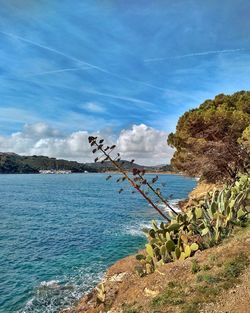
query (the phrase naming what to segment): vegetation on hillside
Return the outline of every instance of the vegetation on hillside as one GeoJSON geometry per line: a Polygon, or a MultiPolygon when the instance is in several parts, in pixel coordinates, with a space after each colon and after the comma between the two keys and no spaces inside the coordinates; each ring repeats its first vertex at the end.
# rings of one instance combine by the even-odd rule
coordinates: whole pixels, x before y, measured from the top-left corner
{"type": "Polygon", "coordinates": [[[241,91],[230,96],[222,94],[218,95],[212,100],[207,100],[196,109],[191,110],[187,112],[179,119],[175,133],[171,133],[168,138],[168,144],[175,148],[176,150],[171,162],[174,168],[178,170],[194,176],[198,176],[210,182],[223,181],[233,181],[239,172],[245,172],[250,165],[250,92],[245,91],[241,91]]]}
{"type": "Polygon", "coordinates": [[[205,313],[232,312],[249,312],[250,280],[249,282],[250,264],[250,225],[245,228],[235,229],[231,237],[214,247],[200,252],[182,262],[172,262],[164,265],[158,270],[153,273],[142,278],[137,275],[134,270],[138,263],[134,256],[130,256],[120,260],[109,268],[102,283],[94,290],[80,300],[76,307],[64,310],[63,313],[93,313],[110,312],[133,313],[196,313],[201,312],[205,313]]]}
{"type": "Polygon", "coordinates": [[[137,270],[140,275],[149,274],[162,265],[169,262],[177,260],[183,260],[194,254],[198,250],[203,250],[219,243],[231,234],[235,226],[245,226],[249,223],[250,205],[250,174],[241,174],[232,186],[226,186],[221,190],[216,190],[212,193],[207,194],[205,198],[194,204],[185,212],[181,212],[177,216],[173,216],[170,223],[161,223],[159,227],[156,222],[152,222],[152,229],[145,230],[148,242],[146,245],[146,255],[141,254],[137,255],[137,259],[141,262],[141,266],[137,267],[137,270]]]}
{"type": "Polygon", "coordinates": [[[51,158],[44,156],[35,156],[37,155],[29,156],[21,156],[14,153],[0,153],[0,173],[6,174],[17,173],[37,173],[41,170],[70,170],[73,172],[84,172],[84,170],[94,171],[94,169],[77,162],[57,159],[55,158],[51,158]]]}
{"type": "MultiPolygon", "coordinates": [[[[148,202],[150,206],[158,212],[167,222],[162,222],[159,227],[154,221],[152,224],[152,228],[146,231],[148,242],[146,245],[146,255],[142,254],[136,256],[141,263],[137,268],[137,272],[142,276],[153,272],[160,266],[166,263],[179,259],[183,260],[192,255],[198,250],[202,250],[217,244],[223,239],[230,235],[235,225],[244,225],[249,221],[250,205],[250,173],[238,174],[233,184],[226,186],[221,190],[216,190],[212,193],[207,194],[205,198],[189,207],[187,211],[178,213],[176,211],[162,195],[159,187],[154,186],[158,179],[158,175],[152,179],[148,179],[144,170],[135,167],[130,175],[123,169],[123,163],[120,159],[120,154],[114,154],[115,145],[111,146],[105,145],[104,140],[96,137],[90,136],[89,141],[94,154],[99,153],[95,160],[102,162],[109,161],[117,168],[122,177],[116,179],[117,183],[121,183],[127,180],[132,187],[148,202]],[[170,210],[169,214],[163,211],[159,204],[163,204],[170,210]]],[[[119,194],[123,191],[125,187],[119,188],[119,194]]],[[[111,179],[113,175],[108,175],[107,180],[111,179]]],[[[133,164],[134,160],[130,162],[133,164]]]]}
{"type": "MultiPolygon", "coordinates": [[[[120,154],[114,154],[115,145],[111,146],[105,145],[104,140],[90,135],[89,141],[94,153],[99,153],[95,160],[101,162],[110,161],[120,172],[121,176],[116,182],[122,182],[127,180],[130,184],[167,222],[162,222],[159,227],[156,222],[152,222],[152,228],[146,231],[148,242],[146,246],[146,254],[137,255],[137,259],[141,262],[141,266],[137,267],[138,273],[142,276],[152,272],[163,264],[179,259],[183,260],[192,255],[198,250],[202,250],[217,244],[223,239],[230,235],[235,225],[244,225],[249,222],[250,204],[249,140],[250,110],[250,92],[240,92],[230,96],[218,95],[215,99],[206,101],[198,108],[185,113],[178,122],[176,133],[169,135],[168,142],[177,149],[172,161],[177,168],[194,175],[200,175],[208,181],[226,181],[231,183],[224,186],[223,190],[216,190],[212,193],[208,193],[204,198],[190,206],[185,212],[177,213],[162,195],[159,187],[153,187],[158,179],[157,175],[150,182],[145,175],[145,171],[134,167],[132,176],[127,174],[120,159],[120,154]],[[167,215],[158,204],[163,204],[171,210],[167,215]]],[[[113,177],[109,175],[107,180],[113,177]]],[[[122,187],[119,192],[123,191],[122,187]]]]}
{"type": "MultiPolygon", "coordinates": [[[[90,172],[100,172],[113,171],[117,170],[111,162],[107,162],[103,163],[99,162],[95,163],[81,163],[74,161],[70,161],[61,159],[51,158],[44,156],[40,156],[35,155],[31,156],[21,156],[17,154],[13,153],[0,153],[0,173],[4,174],[25,173],[37,173],[41,170],[69,170],[75,173],[79,173],[87,171],[90,172]]],[[[171,165],[167,165],[163,167],[146,167],[147,171],[171,171],[171,165]]],[[[131,170],[131,164],[127,161],[123,161],[125,170],[131,170]]],[[[137,168],[144,168],[143,166],[136,164],[137,168]]]]}
{"type": "Polygon", "coordinates": [[[242,145],[248,154],[250,155],[250,124],[244,131],[241,137],[240,139],[239,137],[238,143],[242,145]]]}
{"type": "MultiPolygon", "coordinates": [[[[136,167],[133,159],[130,164],[135,167],[130,174],[125,171],[119,153],[114,153],[115,144],[110,147],[104,144],[104,140],[90,135],[89,141],[94,153],[99,155],[94,160],[101,163],[110,161],[122,175],[116,180],[118,184],[127,181],[165,220],[158,225],[154,220],[151,228],[145,230],[147,238],[146,249],[136,256],[135,267],[137,274],[144,279],[134,277],[134,271],[128,275],[124,270],[124,264],[118,262],[118,274],[103,282],[79,304],[79,313],[83,307],[85,312],[100,312],[118,307],[122,313],[157,312],[180,312],[184,313],[197,312],[208,303],[211,304],[222,291],[230,288],[238,282],[238,278],[249,265],[249,259],[247,254],[249,242],[248,237],[241,245],[238,240],[230,246],[217,245],[234,231],[236,226],[245,227],[249,230],[250,198],[250,171],[249,166],[250,136],[250,92],[240,92],[230,96],[219,95],[213,100],[208,100],[197,109],[185,113],[178,122],[176,133],[169,136],[168,142],[177,149],[172,162],[178,169],[193,175],[198,175],[210,182],[220,182],[220,187],[191,203],[183,212],[177,212],[162,195],[159,187],[157,174],[153,179],[147,176],[144,170],[136,167]],[[173,261],[186,259],[192,256],[196,257],[192,261],[188,261],[183,264],[173,261]],[[199,250],[205,250],[216,245],[212,250],[195,253],[199,250]],[[169,213],[162,209],[162,203],[168,208],[169,213]],[[218,251],[216,255],[210,251],[218,251]],[[226,182],[222,188],[222,181],[226,182]],[[188,269],[187,264],[191,265],[188,269]]],[[[108,175],[107,180],[112,179],[112,175],[108,175]]],[[[123,191],[123,186],[118,193],[123,191]]]]}

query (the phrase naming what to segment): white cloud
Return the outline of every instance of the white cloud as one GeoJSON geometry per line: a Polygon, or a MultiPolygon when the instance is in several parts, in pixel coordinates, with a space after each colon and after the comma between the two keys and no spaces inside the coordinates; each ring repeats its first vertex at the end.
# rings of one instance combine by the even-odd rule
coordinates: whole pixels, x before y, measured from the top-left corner
{"type": "Polygon", "coordinates": [[[89,111],[95,113],[100,113],[105,111],[105,108],[101,105],[98,103],[93,102],[89,102],[85,104],[84,103],[83,108],[84,108],[89,111]]]}
{"type": "Polygon", "coordinates": [[[72,133],[68,136],[61,138],[43,138],[36,142],[35,143],[31,150],[32,154],[44,155],[53,156],[59,158],[63,158],[73,160],[83,161],[87,161],[91,160],[91,155],[90,148],[88,143],[88,139],[89,133],[86,131],[80,131],[72,133]]]}
{"type": "Polygon", "coordinates": [[[51,127],[48,124],[40,122],[36,122],[38,123],[30,124],[25,124],[23,131],[23,134],[28,137],[35,138],[42,138],[47,137],[45,138],[52,137],[56,137],[60,136],[60,132],[58,130],[51,127]]]}
{"type": "Polygon", "coordinates": [[[167,146],[167,133],[162,131],[157,130],[151,127],[149,127],[143,124],[138,125],[133,125],[132,129],[122,130],[119,136],[117,142],[119,152],[120,151],[123,158],[126,159],[134,158],[142,163],[147,164],[156,164],[165,163],[169,162],[171,158],[174,150],[167,146]]]}
{"type": "Polygon", "coordinates": [[[139,125],[134,125],[129,129],[124,129],[117,135],[111,133],[97,132],[94,134],[83,130],[72,133],[68,135],[64,135],[57,130],[44,123],[34,123],[36,124],[25,125],[22,131],[14,133],[9,136],[0,136],[0,152],[13,152],[24,155],[46,155],[52,157],[63,158],[71,160],[76,160],[82,162],[92,162],[94,158],[89,147],[88,138],[89,135],[95,135],[105,139],[108,144],[113,143],[117,145],[117,152],[119,151],[123,159],[135,159],[137,163],[148,165],[152,165],[168,163],[174,151],[166,145],[167,133],[150,127],[143,124],[139,125]]]}

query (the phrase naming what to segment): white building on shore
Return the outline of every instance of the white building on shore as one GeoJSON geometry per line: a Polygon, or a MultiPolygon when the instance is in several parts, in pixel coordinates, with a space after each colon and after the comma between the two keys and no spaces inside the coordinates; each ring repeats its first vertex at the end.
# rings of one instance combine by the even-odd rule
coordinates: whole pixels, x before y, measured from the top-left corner
{"type": "Polygon", "coordinates": [[[39,173],[42,174],[70,174],[73,172],[70,170],[39,170],[39,173]]]}

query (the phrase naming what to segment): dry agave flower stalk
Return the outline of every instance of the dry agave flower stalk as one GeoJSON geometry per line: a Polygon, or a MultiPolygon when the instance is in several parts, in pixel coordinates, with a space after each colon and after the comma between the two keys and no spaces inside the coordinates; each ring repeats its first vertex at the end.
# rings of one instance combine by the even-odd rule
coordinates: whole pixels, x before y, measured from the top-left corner
{"type": "MultiPolygon", "coordinates": [[[[98,137],[91,136],[88,138],[90,146],[94,148],[92,151],[94,154],[99,152],[99,156],[95,158],[95,162],[99,162],[103,163],[108,161],[120,172],[122,176],[116,180],[118,182],[122,182],[127,180],[134,189],[139,192],[144,199],[165,219],[169,222],[170,218],[160,209],[158,204],[150,198],[149,194],[150,190],[158,199],[160,203],[162,203],[171,210],[173,214],[177,215],[178,214],[172,207],[169,203],[162,195],[160,189],[153,186],[158,180],[158,176],[157,175],[149,182],[145,176],[145,169],[132,168],[132,177],[129,176],[125,168],[123,167],[125,162],[121,160],[120,154],[118,152],[114,158],[112,154],[116,146],[115,145],[109,146],[104,144],[104,139],[98,140],[98,137]]],[[[111,179],[113,175],[108,175],[106,179],[107,180],[111,179]]],[[[121,188],[118,192],[121,193],[125,189],[121,188]]],[[[130,160],[130,164],[134,164],[134,160],[130,160]]]]}

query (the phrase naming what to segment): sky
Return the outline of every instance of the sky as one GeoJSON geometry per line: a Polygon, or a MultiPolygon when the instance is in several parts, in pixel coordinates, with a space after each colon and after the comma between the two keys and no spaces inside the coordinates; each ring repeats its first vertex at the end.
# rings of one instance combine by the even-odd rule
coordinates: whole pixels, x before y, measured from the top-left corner
{"type": "Polygon", "coordinates": [[[0,151],[10,151],[25,155],[40,154],[84,162],[93,160],[86,138],[91,134],[96,134],[117,145],[123,158],[136,158],[137,163],[152,164],[168,164],[174,151],[166,143],[167,134],[174,131],[179,117],[186,111],[196,107],[204,101],[220,93],[229,94],[241,90],[249,90],[250,74],[250,2],[246,0],[201,1],[197,0],[139,0],[135,1],[105,0],[7,0],[0,0],[0,151]]]}

